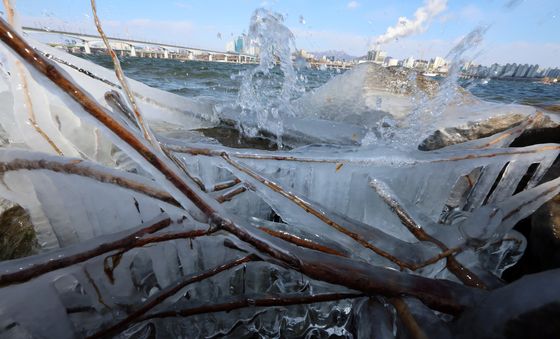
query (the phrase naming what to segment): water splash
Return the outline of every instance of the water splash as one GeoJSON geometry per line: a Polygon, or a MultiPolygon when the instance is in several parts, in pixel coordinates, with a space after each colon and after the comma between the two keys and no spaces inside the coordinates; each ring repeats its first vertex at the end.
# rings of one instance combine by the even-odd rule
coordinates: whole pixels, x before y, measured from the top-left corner
{"type": "Polygon", "coordinates": [[[258,51],[260,59],[259,65],[245,74],[239,93],[237,103],[241,108],[241,115],[250,118],[245,121],[252,121],[256,124],[249,125],[241,123],[239,127],[244,134],[253,137],[260,133],[270,133],[276,137],[277,144],[281,147],[284,121],[283,117],[296,115],[290,101],[305,91],[291,60],[292,52],[295,48],[294,35],[284,24],[284,19],[282,15],[261,8],[256,10],[252,15],[248,37],[252,48],[258,51]]]}

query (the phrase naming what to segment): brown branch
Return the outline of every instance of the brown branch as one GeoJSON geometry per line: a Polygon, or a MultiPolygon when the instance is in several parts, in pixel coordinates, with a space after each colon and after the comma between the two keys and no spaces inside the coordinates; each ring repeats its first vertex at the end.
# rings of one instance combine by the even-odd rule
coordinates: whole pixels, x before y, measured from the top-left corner
{"type": "Polygon", "coordinates": [[[157,221],[146,227],[140,229],[129,235],[111,242],[101,244],[87,250],[71,255],[59,258],[51,254],[52,259],[41,263],[32,264],[27,267],[11,273],[7,273],[0,275],[0,287],[16,283],[21,283],[46,273],[80,263],[108,252],[123,248],[126,248],[138,242],[139,238],[146,234],[154,233],[170,225],[172,220],[166,216],[164,217],[159,217],[157,221]]]}
{"type": "MultiPolygon", "coordinates": [[[[374,180],[369,183],[370,185],[382,199],[396,214],[399,218],[401,222],[418,240],[432,243],[439,247],[443,252],[448,253],[449,249],[444,243],[430,235],[412,218],[401,204],[388,192],[388,188],[384,186],[381,182],[374,180]]],[[[454,255],[446,255],[447,261],[447,268],[458,278],[467,285],[480,288],[486,288],[486,286],[482,280],[478,276],[458,262],[454,255]]]]}
{"type": "MultiPolygon", "coordinates": [[[[199,156],[209,156],[220,157],[226,154],[230,157],[240,159],[263,160],[283,161],[309,163],[331,163],[337,166],[348,163],[353,164],[368,165],[375,164],[375,160],[365,159],[331,158],[322,158],[304,157],[296,155],[271,155],[267,153],[256,154],[237,152],[228,152],[223,149],[214,149],[189,146],[175,145],[167,143],[166,147],[173,152],[189,154],[199,156]]],[[[424,163],[432,163],[453,162],[467,160],[489,158],[494,158],[500,156],[510,156],[534,154],[551,151],[560,151],[560,146],[556,145],[537,145],[518,148],[505,148],[498,151],[491,149],[487,149],[477,150],[479,153],[466,153],[460,156],[456,156],[430,160],[411,160],[405,163],[408,167],[424,163]]]]}
{"type": "Polygon", "coordinates": [[[125,93],[130,104],[137,124],[141,130],[145,139],[157,149],[160,150],[159,144],[144,121],[142,115],[134,97],[134,95],[130,89],[119,60],[112,48],[107,37],[102,28],[97,12],[95,0],[91,0],[92,11],[96,27],[104,43],[113,62],[115,72],[116,76],[120,83],[122,88],[125,93]]]}
{"type": "Polygon", "coordinates": [[[144,321],[149,319],[175,317],[188,317],[194,315],[221,312],[227,312],[238,309],[250,307],[272,307],[296,305],[319,303],[347,299],[352,299],[365,296],[363,294],[353,293],[324,293],[312,295],[293,294],[275,295],[266,295],[242,296],[228,297],[215,303],[209,302],[199,305],[183,309],[170,311],[166,311],[150,314],[137,321],[144,321]]]}
{"type": "Polygon", "coordinates": [[[229,201],[239,194],[243,193],[248,189],[244,186],[241,186],[229,191],[215,198],[219,203],[223,203],[227,201],[229,201]]]}
{"type": "MultiPolygon", "coordinates": [[[[259,182],[288,199],[308,213],[314,216],[327,225],[348,236],[358,243],[362,246],[398,265],[401,269],[406,268],[411,270],[415,270],[424,266],[422,262],[419,265],[406,262],[386,251],[372,244],[362,235],[345,227],[329,218],[327,214],[315,208],[308,202],[304,200],[300,197],[292,193],[285,190],[278,184],[261,176],[252,170],[231,159],[225,152],[221,157],[238,170],[250,176],[259,182]]],[[[441,257],[437,256],[436,257],[429,259],[428,262],[436,261],[441,259],[441,257]]]]}
{"type": "Polygon", "coordinates": [[[241,181],[237,178],[235,178],[235,179],[227,181],[221,183],[215,184],[212,190],[213,191],[219,191],[230,188],[240,183],[241,181]]]}
{"type": "Polygon", "coordinates": [[[141,247],[152,244],[180,239],[193,239],[198,237],[207,236],[217,231],[217,229],[210,229],[206,230],[195,230],[179,232],[175,232],[159,234],[149,237],[137,238],[136,241],[124,247],[116,253],[104,259],[104,270],[111,282],[114,283],[113,271],[118,265],[123,254],[132,249],[141,247]],[[108,260],[112,260],[112,265],[109,266],[108,260]]]}
{"type": "Polygon", "coordinates": [[[268,235],[249,226],[242,227],[221,216],[209,202],[211,199],[196,191],[172,168],[167,165],[167,161],[148,146],[133,133],[112,117],[110,113],[102,107],[80,87],[66,77],[57,66],[38,53],[17,34],[4,20],[0,18],[0,39],[10,48],[43,74],[84,108],[92,117],[96,119],[122,141],[127,144],[156,169],[185,197],[201,210],[209,219],[209,223],[231,233],[241,240],[251,245],[257,250],[267,254],[274,259],[314,279],[341,285],[370,294],[380,294],[395,295],[404,294],[417,297],[435,310],[456,314],[472,305],[482,297],[479,291],[448,281],[424,278],[370,265],[362,262],[322,253],[320,258],[315,257],[316,252],[302,249],[268,235]]]}
{"type": "Polygon", "coordinates": [[[76,175],[89,178],[104,183],[116,185],[145,195],[155,199],[163,201],[172,205],[180,207],[180,204],[170,195],[167,192],[123,176],[117,171],[107,170],[100,166],[82,166],[83,161],[78,159],[69,161],[45,160],[46,159],[36,160],[20,159],[22,158],[6,162],[0,162],[0,173],[4,173],[9,171],[28,170],[46,170],[58,173],[62,173],[76,175]]]}
{"type": "Polygon", "coordinates": [[[400,297],[390,298],[390,302],[395,308],[408,333],[410,334],[413,339],[428,339],[425,333],[419,325],[413,315],[410,311],[407,304],[400,297]]]}
{"type": "MultiPolygon", "coordinates": [[[[58,155],[63,155],[62,151],[39,125],[37,122],[34,110],[28,83],[27,78],[25,74],[23,66],[19,60],[15,60],[15,64],[20,82],[22,87],[25,102],[25,106],[27,110],[28,117],[28,121],[30,124],[36,131],[53,149],[58,155]]],[[[7,13],[8,20],[11,26],[14,26],[15,22],[15,11],[12,5],[10,0],[2,0],[7,13]]]]}
{"type": "Polygon", "coordinates": [[[313,241],[296,236],[284,231],[273,230],[265,227],[259,227],[257,228],[277,238],[279,238],[299,246],[310,249],[322,252],[344,257],[348,257],[346,254],[339,251],[323,245],[317,243],[313,241]]]}
{"type": "Polygon", "coordinates": [[[259,259],[254,255],[252,254],[229,262],[202,272],[186,276],[182,279],[174,284],[164,289],[151,297],[146,301],[137,309],[131,313],[125,318],[119,321],[115,324],[92,335],[88,338],[93,338],[110,337],[119,333],[141,317],[153,308],[157,306],[173,295],[177,293],[186,286],[206,279],[225,271],[248,262],[259,259]]]}

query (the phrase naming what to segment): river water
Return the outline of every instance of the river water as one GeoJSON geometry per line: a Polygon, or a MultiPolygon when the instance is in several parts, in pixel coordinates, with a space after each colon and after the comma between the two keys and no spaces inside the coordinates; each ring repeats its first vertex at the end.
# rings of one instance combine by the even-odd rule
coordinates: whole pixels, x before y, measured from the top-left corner
{"type": "MultiPolygon", "coordinates": [[[[186,61],[127,57],[120,60],[126,75],[147,85],[187,97],[209,97],[217,101],[223,101],[227,102],[236,100],[243,77],[243,72],[256,66],[254,65],[197,61],[186,61]]],[[[552,108],[560,106],[560,84],[548,84],[526,81],[515,81],[480,79],[461,81],[461,84],[476,96],[485,100],[506,103],[517,103],[552,108]]],[[[336,70],[325,70],[303,68],[299,70],[305,90],[309,91],[323,84],[341,72],[336,70]]],[[[113,68],[109,56],[99,55],[87,55],[83,57],[108,68],[113,68]]]]}

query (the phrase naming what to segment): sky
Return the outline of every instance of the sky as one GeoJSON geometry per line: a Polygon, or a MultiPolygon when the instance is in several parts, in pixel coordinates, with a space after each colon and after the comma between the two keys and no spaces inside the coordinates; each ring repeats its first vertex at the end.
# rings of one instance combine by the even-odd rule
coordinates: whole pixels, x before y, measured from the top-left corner
{"type": "MultiPolygon", "coordinates": [[[[560,0],[368,0],[204,0],[97,0],[98,13],[108,36],[127,37],[223,51],[228,41],[248,30],[251,15],[256,8],[262,7],[283,14],[286,24],[294,34],[297,48],[311,51],[341,50],[351,55],[361,56],[381,42],[378,48],[387,51],[389,55],[401,59],[411,56],[427,60],[436,56],[444,56],[470,32],[481,26],[489,26],[481,43],[464,56],[482,64],[517,62],[560,67],[560,0]]],[[[17,0],[16,5],[22,24],[88,33],[95,33],[89,0],[17,0]]]]}

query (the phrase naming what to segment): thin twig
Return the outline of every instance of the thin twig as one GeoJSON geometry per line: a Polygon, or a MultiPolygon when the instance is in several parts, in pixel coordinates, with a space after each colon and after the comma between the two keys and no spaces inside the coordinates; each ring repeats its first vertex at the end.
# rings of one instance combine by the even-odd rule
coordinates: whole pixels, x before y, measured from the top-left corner
{"type": "Polygon", "coordinates": [[[389,302],[390,302],[395,308],[400,318],[407,330],[413,339],[428,339],[425,333],[420,326],[409,309],[408,306],[401,297],[390,298],[389,302]]]}
{"type": "Polygon", "coordinates": [[[49,272],[77,264],[108,252],[133,246],[143,235],[156,232],[170,225],[172,220],[166,216],[162,219],[160,216],[157,221],[129,235],[111,242],[101,244],[97,246],[78,253],[60,258],[53,258],[45,262],[33,264],[27,267],[17,271],[0,275],[0,287],[11,284],[24,282],[33,278],[49,272]]]}
{"type": "MultiPolygon", "coordinates": [[[[378,180],[371,180],[370,185],[382,199],[396,214],[399,218],[401,222],[418,240],[430,242],[436,245],[444,252],[449,252],[449,248],[444,243],[430,235],[412,218],[401,204],[389,192],[389,188],[378,180]]],[[[456,276],[467,285],[480,288],[486,288],[485,284],[478,276],[458,262],[456,258],[452,255],[447,255],[447,268],[456,276]]]]}
{"type": "Polygon", "coordinates": [[[167,311],[160,312],[148,315],[137,321],[144,321],[149,319],[175,317],[186,317],[201,314],[220,312],[227,312],[238,309],[250,307],[273,307],[294,305],[311,304],[316,303],[358,298],[364,296],[363,294],[353,293],[324,293],[312,295],[293,294],[273,295],[263,295],[239,296],[224,298],[226,300],[216,303],[207,303],[193,307],[179,310],[167,311]]]}
{"type": "Polygon", "coordinates": [[[237,178],[234,179],[220,183],[214,185],[212,191],[219,191],[230,188],[240,183],[241,181],[237,178]]]}
{"type": "Polygon", "coordinates": [[[43,159],[39,160],[34,160],[18,158],[7,162],[0,162],[0,173],[23,170],[45,170],[57,173],[62,173],[76,175],[89,178],[100,182],[119,186],[145,195],[155,199],[160,200],[180,208],[180,204],[167,192],[127,177],[123,176],[117,171],[106,169],[100,166],[84,166],[83,160],[77,159],[68,161],[68,160],[51,159],[47,160],[43,159]]]}
{"type": "MultiPolygon", "coordinates": [[[[32,101],[28,83],[26,74],[22,65],[19,60],[15,60],[15,64],[18,76],[21,84],[24,97],[25,104],[26,110],[27,108],[28,121],[30,124],[41,137],[46,140],[56,153],[62,156],[64,154],[61,150],[47,134],[39,125],[37,121],[32,101]]],[[[7,13],[8,21],[13,28],[15,24],[15,11],[12,5],[10,0],[3,0],[4,7],[7,13]]]]}
{"type": "MultiPolygon", "coordinates": [[[[300,197],[284,189],[276,183],[263,177],[257,173],[229,157],[225,152],[221,157],[238,170],[252,177],[252,178],[288,199],[308,213],[314,216],[327,225],[348,236],[358,243],[362,246],[398,265],[401,269],[406,268],[414,271],[415,270],[437,261],[443,258],[440,254],[427,260],[426,262],[418,264],[409,263],[378,247],[369,242],[365,237],[360,234],[345,227],[331,219],[326,213],[317,209],[310,203],[304,200],[300,197]]],[[[451,254],[447,251],[444,257],[451,254]]]]}
{"type": "Polygon", "coordinates": [[[132,108],[137,125],[139,126],[145,139],[157,149],[161,149],[159,143],[154,137],[149,128],[145,123],[143,117],[137,104],[134,95],[130,89],[128,82],[121,67],[120,62],[116,54],[113,50],[107,37],[102,28],[97,12],[95,0],[91,0],[92,11],[96,27],[102,39],[113,62],[116,76],[120,83],[127,97],[128,101],[132,108]]]}
{"type": "Polygon", "coordinates": [[[226,192],[223,194],[215,198],[218,202],[223,203],[232,199],[236,196],[240,194],[245,192],[247,189],[245,186],[241,186],[226,192]]]}
{"type": "MultiPolygon", "coordinates": [[[[352,164],[357,165],[370,166],[378,161],[377,159],[359,158],[322,158],[306,157],[297,155],[273,155],[266,153],[253,153],[229,152],[224,149],[215,149],[191,146],[174,145],[167,142],[166,147],[173,152],[189,154],[193,155],[221,157],[225,154],[232,158],[242,159],[284,161],[291,162],[314,163],[331,163],[338,167],[341,164],[352,164]]],[[[556,145],[537,145],[518,148],[507,148],[498,150],[492,149],[486,149],[478,150],[477,153],[468,153],[467,150],[462,155],[458,156],[446,157],[434,159],[416,159],[408,161],[402,165],[411,166],[426,163],[458,162],[459,161],[476,159],[493,158],[501,156],[510,156],[536,154],[543,152],[556,151],[560,151],[560,146],[556,145]]],[[[439,154],[445,154],[442,150],[439,154]]]]}
{"type": "Polygon", "coordinates": [[[261,230],[273,236],[284,240],[299,246],[310,249],[322,252],[344,257],[349,257],[346,254],[339,251],[323,245],[317,243],[313,241],[296,236],[284,231],[273,230],[265,227],[257,227],[261,230]]]}
{"type": "Polygon", "coordinates": [[[94,338],[109,337],[119,333],[145,314],[149,311],[163,302],[168,298],[176,294],[182,289],[190,284],[204,280],[227,270],[254,260],[259,259],[254,255],[252,254],[229,262],[202,272],[186,276],[182,279],[174,284],[164,289],[151,297],[137,309],[131,313],[125,318],[119,321],[115,324],[94,334],[90,338],[94,338]]]}

